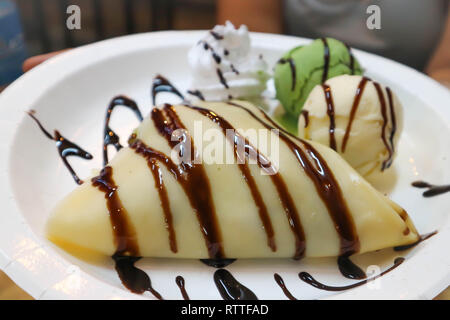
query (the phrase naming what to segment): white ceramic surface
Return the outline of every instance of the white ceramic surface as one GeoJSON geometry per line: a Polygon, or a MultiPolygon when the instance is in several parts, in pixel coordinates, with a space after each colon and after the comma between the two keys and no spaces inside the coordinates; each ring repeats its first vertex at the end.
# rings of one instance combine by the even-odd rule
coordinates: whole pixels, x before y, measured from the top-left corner
{"type": "MultiPolygon", "coordinates": [[[[35,298],[113,299],[134,298],[152,298],[151,294],[135,295],[124,289],[109,260],[95,265],[89,264],[67,254],[44,238],[43,227],[48,213],[58,200],[76,186],[60,160],[53,142],[48,141],[25,113],[30,108],[35,109],[39,118],[49,130],[58,129],[65,136],[95,155],[94,161],[85,161],[74,158],[69,161],[82,178],[89,175],[91,168],[101,167],[102,124],[106,107],[111,98],[118,94],[125,94],[136,100],[146,114],[150,109],[150,80],[159,72],[185,91],[189,73],[186,58],[187,49],[197,42],[204,32],[158,32],[112,39],[72,50],[44,63],[17,80],[0,95],[0,267],[19,285],[35,298]]],[[[399,155],[394,163],[397,180],[388,194],[409,212],[421,233],[439,230],[438,234],[410,251],[397,253],[390,249],[355,257],[354,261],[364,268],[376,265],[382,270],[390,266],[395,257],[402,255],[408,259],[394,271],[381,278],[373,285],[337,293],[317,290],[298,279],[298,271],[308,271],[317,279],[331,285],[343,285],[355,282],[341,277],[334,259],[309,259],[298,262],[290,260],[239,260],[228,267],[238,280],[253,290],[260,299],[286,299],[273,279],[274,271],[280,274],[293,294],[300,299],[330,298],[349,299],[393,299],[432,298],[450,284],[450,257],[448,247],[450,240],[450,193],[429,199],[421,197],[421,190],[410,187],[412,181],[421,179],[438,184],[450,183],[450,94],[448,90],[422,74],[395,62],[366,53],[354,50],[356,56],[367,70],[369,76],[391,87],[399,96],[405,109],[405,126],[399,145],[399,155]]],[[[154,287],[167,299],[181,299],[174,277],[181,275],[185,278],[188,294],[195,299],[220,299],[212,278],[215,270],[197,261],[175,261],[167,259],[143,259],[137,264],[151,276],[154,287]]],[[[253,33],[252,40],[254,51],[263,54],[273,66],[281,53],[308,40],[292,37],[253,33]]],[[[122,137],[127,137],[137,122],[128,110],[117,110],[112,125],[122,137]]]]}

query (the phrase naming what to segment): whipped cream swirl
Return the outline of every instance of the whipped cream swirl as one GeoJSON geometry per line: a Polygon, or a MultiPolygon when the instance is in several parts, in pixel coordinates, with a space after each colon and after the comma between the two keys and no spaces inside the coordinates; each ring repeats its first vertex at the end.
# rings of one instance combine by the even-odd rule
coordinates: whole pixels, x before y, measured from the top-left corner
{"type": "Polygon", "coordinates": [[[191,80],[189,93],[198,98],[203,100],[214,101],[223,101],[235,98],[250,98],[259,97],[266,88],[266,83],[269,77],[267,72],[268,66],[262,55],[252,54],[251,52],[249,32],[246,26],[242,24],[237,30],[231,22],[227,21],[225,25],[217,25],[201,40],[189,51],[188,56],[189,63],[193,76],[191,80]]]}

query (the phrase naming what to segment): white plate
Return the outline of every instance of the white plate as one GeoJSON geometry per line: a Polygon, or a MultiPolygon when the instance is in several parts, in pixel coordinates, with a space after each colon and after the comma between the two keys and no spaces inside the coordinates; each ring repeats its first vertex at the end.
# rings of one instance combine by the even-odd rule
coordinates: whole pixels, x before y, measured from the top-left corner
{"type": "MultiPolygon", "coordinates": [[[[71,159],[72,164],[81,177],[89,175],[91,169],[101,165],[102,125],[106,106],[112,97],[118,94],[125,94],[135,99],[146,114],[151,109],[149,92],[152,78],[157,73],[163,74],[181,89],[185,90],[189,74],[186,58],[186,51],[202,37],[203,32],[163,32],[135,35],[105,41],[72,50],[44,63],[17,80],[0,95],[0,267],[19,285],[35,298],[152,298],[151,294],[135,295],[127,291],[122,285],[109,261],[103,264],[91,265],[69,255],[45,239],[43,229],[47,215],[56,202],[75,187],[72,179],[60,161],[53,142],[46,139],[24,111],[34,108],[39,118],[48,129],[59,129],[61,133],[94,154],[94,161],[71,159]]],[[[237,279],[250,288],[261,299],[286,299],[273,279],[273,272],[281,274],[293,295],[300,299],[331,298],[353,299],[378,298],[389,299],[432,298],[450,284],[450,257],[448,247],[450,240],[450,193],[429,199],[421,197],[421,190],[410,187],[412,181],[422,179],[438,184],[450,183],[450,96],[449,91],[424,75],[400,64],[374,55],[355,50],[355,55],[366,69],[369,76],[389,86],[396,92],[403,103],[405,111],[405,127],[399,145],[399,156],[394,163],[398,178],[389,196],[408,210],[421,234],[438,229],[438,234],[410,251],[400,253],[408,258],[399,268],[379,279],[375,286],[364,286],[337,294],[312,288],[298,278],[298,271],[309,271],[317,279],[331,285],[340,285],[354,283],[339,274],[334,259],[311,259],[298,262],[290,260],[240,260],[227,267],[237,279]]],[[[188,294],[195,299],[220,299],[213,281],[214,270],[197,261],[176,261],[165,259],[144,259],[138,263],[151,277],[154,286],[166,299],[180,299],[181,295],[175,283],[175,277],[180,274],[185,278],[188,294]]],[[[253,48],[273,65],[283,52],[309,40],[291,37],[254,33],[252,37],[253,48]]],[[[381,270],[387,269],[398,254],[389,249],[353,258],[361,267],[377,265],[381,270]]],[[[138,123],[126,109],[120,116],[115,116],[113,126],[125,138],[138,123]]]]}

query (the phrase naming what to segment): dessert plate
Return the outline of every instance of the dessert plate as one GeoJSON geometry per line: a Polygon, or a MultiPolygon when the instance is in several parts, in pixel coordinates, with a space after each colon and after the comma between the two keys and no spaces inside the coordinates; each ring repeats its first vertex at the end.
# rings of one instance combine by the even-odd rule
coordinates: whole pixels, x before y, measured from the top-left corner
{"type": "MultiPolygon", "coordinates": [[[[3,206],[0,221],[0,267],[20,286],[37,299],[155,299],[151,293],[136,295],[124,288],[115,272],[112,259],[91,262],[69,255],[45,239],[44,227],[48,214],[58,201],[75,187],[73,180],[60,160],[55,145],[42,134],[25,112],[32,108],[47,130],[56,129],[94,155],[93,161],[70,158],[71,164],[82,178],[90,175],[92,169],[102,167],[102,130],[105,110],[112,97],[123,94],[135,99],[145,114],[151,109],[150,91],[151,81],[156,74],[162,74],[180,89],[186,91],[190,73],[186,59],[188,49],[200,39],[205,32],[180,31],[141,34],[109,40],[74,49],[44,63],[23,76],[6,89],[0,96],[0,200],[3,206]]],[[[432,298],[450,284],[450,257],[447,246],[450,241],[450,193],[430,198],[422,198],[422,190],[411,187],[412,181],[423,180],[436,184],[450,184],[450,151],[448,138],[450,134],[450,92],[423,74],[385,58],[354,50],[369,77],[391,87],[403,103],[405,117],[404,130],[399,142],[399,154],[390,173],[375,182],[378,188],[407,210],[421,234],[438,230],[437,234],[408,251],[396,252],[391,248],[351,258],[371,277],[391,267],[395,258],[403,256],[406,261],[394,270],[361,287],[339,292],[324,291],[311,286],[299,279],[298,272],[307,271],[321,282],[336,286],[348,285],[357,282],[341,276],[334,258],[294,261],[289,259],[239,260],[227,267],[237,280],[253,291],[259,299],[287,299],[274,277],[274,273],[278,273],[293,296],[299,299],[405,299],[432,298]]],[[[151,277],[153,286],[166,299],[181,299],[182,295],[175,280],[180,274],[185,280],[186,289],[191,299],[221,299],[213,278],[215,270],[196,260],[143,259],[136,264],[151,277]]],[[[276,35],[251,33],[253,50],[264,55],[270,65],[274,65],[282,53],[294,46],[307,43],[307,39],[276,35]]],[[[118,110],[111,124],[120,136],[127,137],[138,123],[128,110],[118,110]]],[[[176,102],[176,97],[159,95],[159,102],[176,102]]]]}

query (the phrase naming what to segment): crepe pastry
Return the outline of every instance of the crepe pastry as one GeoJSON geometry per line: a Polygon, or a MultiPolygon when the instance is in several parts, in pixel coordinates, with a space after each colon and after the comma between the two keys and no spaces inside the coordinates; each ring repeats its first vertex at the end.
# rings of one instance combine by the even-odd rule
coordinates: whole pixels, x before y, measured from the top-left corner
{"type": "Polygon", "coordinates": [[[247,102],[233,101],[226,103],[200,102],[196,105],[166,105],[153,109],[130,138],[130,146],[119,151],[106,167],[94,177],[80,186],[59,203],[48,220],[47,230],[49,239],[66,249],[87,250],[106,255],[120,254],[133,256],[211,259],[229,258],[324,257],[360,253],[416,242],[419,237],[415,227],[405,211],[373,188],[333,150],[325,146],[293,137],[280,130],[278,144],[265,150],[256,148],[261,144],[257,136],[244,134],[248,129],[267,134],[267,142],[276,134],[269,131],[277,125],[261,110],[247,102]],[[232,165],[224,159],[215,164],[203,157],[209,153],[210,145],[204,141],[208,135],[223,147],[223,158],[231,155],[232,165]],[[194,161],[178,161],[190,152],[194,161]]]}

